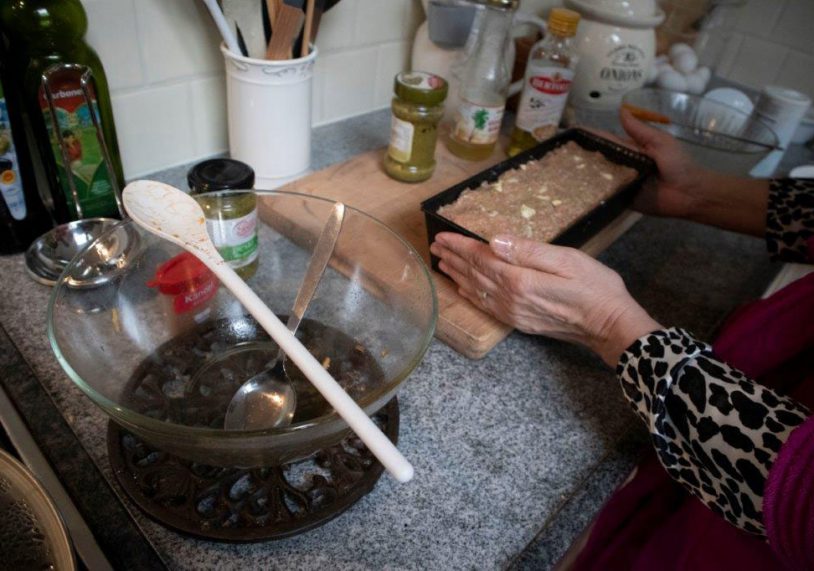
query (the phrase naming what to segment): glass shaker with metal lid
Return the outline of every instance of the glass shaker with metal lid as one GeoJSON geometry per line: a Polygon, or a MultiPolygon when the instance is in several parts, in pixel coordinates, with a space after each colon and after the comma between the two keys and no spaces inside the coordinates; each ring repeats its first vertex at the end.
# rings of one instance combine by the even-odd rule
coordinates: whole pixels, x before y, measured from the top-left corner
{"type": "Polygon", "coordinates": [[[224,259],[245,280],[254,275],[258,266],[258,247],[256,197],[254,193],[220,192],[230,190],[248,190],[253,188],[255,177],[253,169],[241,161],[220,158],[204,161],[191,168],[187,177],[190,190],[203,208],[206,219],[207,230],[214,244],[224,259]]]}
{"type": "Polygon", "coordinates": [[[483,160],[490,156],[497,142],[512,72],[506,62],[505,54],[509,46],[512,23],[519,0],[477,0],[485,7],[482,15],[476,19],[478,28],[471,32],[477,43],[473,46],[467,46],[467,59],[463,64],[460,80],[460,98],[447,144],[452,153],[469,160],[483,160]]]}

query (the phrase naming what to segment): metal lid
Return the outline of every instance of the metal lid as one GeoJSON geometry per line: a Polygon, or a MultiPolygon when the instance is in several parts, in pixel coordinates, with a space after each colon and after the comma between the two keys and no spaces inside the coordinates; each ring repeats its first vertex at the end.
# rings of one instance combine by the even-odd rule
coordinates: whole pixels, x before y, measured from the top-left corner
{"type": "Polygon", "coordinates": [[[103,235],[106,237],[101,245],[85,259],[83,264],[66,277],[66,282],[72,287],[95,287],[103,284],[124,270],[131,256],[138,250],[139,235],[129,226],[118,220],[106,218],[90,218],[75,221],[55,227],[35,240],[29,247],[25,255],[26,266],[29,274],[34,280],[45,285],[53,286],[75,256],[103,235]]]}
{"type": "Polygon", "coordinates": [[[224,158],[218,158],[201,162],[191,168],[188,173],[187,179],[190,190],[194,194],[223,190],[242,190],[254,188],[255,173],[249,165],[237,160],[224,158]]]}
{"type": "Polygon", "coordinates": [[[484,5],[490,7],[501,9],[516,10],[519,5],[519,0],[474,0],[475,3],[484,5]]]}
{"type": "Polygon", "coordinates": [[[418,71],[409,71],[396,74],[394,82],[394,92],[400,98],[412,103],[424,105],[439,105],[445,100],[448,92],[448,84],[443,78],[437,75],[430,73],[418,71]]]}

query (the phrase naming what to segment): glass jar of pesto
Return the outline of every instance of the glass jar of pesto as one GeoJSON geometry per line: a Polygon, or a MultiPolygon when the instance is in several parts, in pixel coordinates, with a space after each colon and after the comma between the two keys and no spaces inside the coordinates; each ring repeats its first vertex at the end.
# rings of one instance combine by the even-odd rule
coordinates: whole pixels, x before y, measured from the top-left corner
{"type": "Polygon", "coordinates": [[[418,182],[428,179],[432,174],[436,165],[435,154],[438,124],[443,116],[444,109],[443,104],[448,92],[447,82],[439,76],[424,72],[403,72],[396,75],[394,83],[395,96],[392,100],[392,117],[390,143],[384,159],[384,168],[391,177],[404,182],[418,182]]]}
{"type": "Polygon", "coordinates": [[[221,255],[235,272],[245,280],[253,276],[257,270],[258,264],[257,211],[255,193],[225,192],[236,190],[248,190],[253,188],[255,177],[253,169],[244,163],[236,160],[219,158],[205,161],[193,166],[188,173],[187,178],[190,191],[202,207],[206,220],[207,232],[221,255]]]}

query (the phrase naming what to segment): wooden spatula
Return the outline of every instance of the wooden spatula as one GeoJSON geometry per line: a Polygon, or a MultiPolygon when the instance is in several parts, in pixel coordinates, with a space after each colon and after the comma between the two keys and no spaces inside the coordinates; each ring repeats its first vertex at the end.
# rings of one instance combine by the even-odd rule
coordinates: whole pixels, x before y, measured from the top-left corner
{"type": "MultiPolygon", "coordinates": [[[[275,19],[272,20],[272,36],[266,52],[266,59],[273,60],[280,60],[291,59],[293,55],[292,50],[293,44],[300,33],[305,15],[302,11],[282,3],[274,8],[278,9],[277,10],[275,19]]],[[[270,8],[269,12],[271,17],[272,11],[270,8]]]]}
{"type": "Polygon", "coordinates": [[[237,34],[243,38],[249,57],[256,58],[262,58],[266,47],[262,16],[261,5],[257,0],[222,0],[224,15],[237,34]]]}

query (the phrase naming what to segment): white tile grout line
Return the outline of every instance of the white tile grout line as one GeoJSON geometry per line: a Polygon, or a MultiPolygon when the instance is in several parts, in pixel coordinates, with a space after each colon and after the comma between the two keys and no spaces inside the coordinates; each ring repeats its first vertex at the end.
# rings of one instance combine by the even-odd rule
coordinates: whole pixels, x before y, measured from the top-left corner
{"type": "Polygon", "coordinates": [[[67,528],[75,550],[85,565],[91,570],[112,571],[112,567],[97,543],[92,533],[51,467],[35,443],[31,434],[9,399],[4,389],[0,386],[0,417],[2,424],[23,461],[34,474],[52,498],[67,528]]]}

